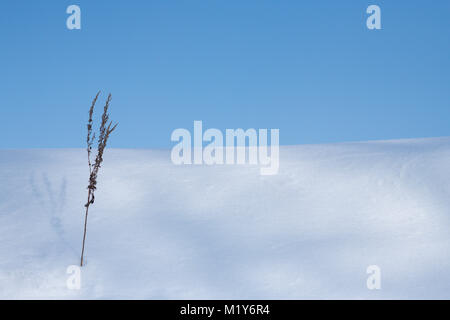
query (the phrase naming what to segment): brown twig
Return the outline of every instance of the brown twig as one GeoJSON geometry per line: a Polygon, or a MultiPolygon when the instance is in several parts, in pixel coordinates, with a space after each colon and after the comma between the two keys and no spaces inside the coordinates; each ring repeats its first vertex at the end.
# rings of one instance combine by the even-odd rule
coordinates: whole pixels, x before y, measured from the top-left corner
{"type": "Polygon", "coordinates": [[[96,189],[98,173],[99,170],[103,161],[103,154],[107,144],[110,134],[117,128],[117,123],[113,126],[111,121],[108,124],[109,116],[108,111],[111,98],[111,94],[109,94],[103,111],[102,120],[100,125],[98,141],[97,154],[94,164],[91,161],[92,146],[95,139],[95,134],[92,134],[93,122],[93,113],[96,102],[100,92],[98,92],[93,101],[89,111],[89,118],[87,126],[88,131],[87,138],[87,147],[89,171],[90,173],[89,180],[87,201],[85,205],[86,210],[85,213],[84,229],[80,265],[83,266],[83,262],[87,227],[87,221],[90,205],[94,203],[95,199],[94,193],[96,189]]]}

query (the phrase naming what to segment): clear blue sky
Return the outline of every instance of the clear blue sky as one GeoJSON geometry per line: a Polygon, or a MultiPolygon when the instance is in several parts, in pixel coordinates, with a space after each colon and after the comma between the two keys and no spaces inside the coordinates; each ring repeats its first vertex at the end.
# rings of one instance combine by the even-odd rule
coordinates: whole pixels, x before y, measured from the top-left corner
{"type": "Polygon", "coordinates": [[[90,102],[98,89],[103,91],[102,103],[108,91],[112,93],[111,117],[121,123],[111,139],[111,146],[127,148],[168,148],[174,145],[169,138],[175,128],[192,128],[194,120],[203,120],[205,128],[280,128],[280,144],[294,144],[441,136],[450,136],[450,1],[401,0],[395,1],[206,0],[88,1],[18,1],[3,1],[0,11],[0,119],[0,148],[57,147],[84,147],[86,117],[90,102]],[[382,30],[371,31],[366,28],[366,7],[371,4],[380,5],[382,12],[382,30]],[[66,7],[71,4],[80,5],[82,12],[82,30],[66,29],[66,7]]]}

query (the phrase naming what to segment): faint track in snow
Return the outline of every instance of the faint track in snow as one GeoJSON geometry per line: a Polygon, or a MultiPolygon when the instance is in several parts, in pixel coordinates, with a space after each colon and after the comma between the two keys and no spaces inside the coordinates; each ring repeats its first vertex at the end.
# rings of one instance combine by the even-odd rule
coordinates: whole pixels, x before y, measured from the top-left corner
{"type": "Polygon", "coordinates": [[[49,213],[49,222],[53,231],[54,231],[62,243],[73,251],[78,256],[77,252],[69,243],[66,238],[62,220],[62,215],[65,208],[66,200],[67,180],[65,176],[62,179],[58,194],[54,188],[47,174],[48,173],[42,173],[42,183],[41,188],[37,185],[33,173],[30,177],[30,182],[33,195],[43,209],[49,213]]]}

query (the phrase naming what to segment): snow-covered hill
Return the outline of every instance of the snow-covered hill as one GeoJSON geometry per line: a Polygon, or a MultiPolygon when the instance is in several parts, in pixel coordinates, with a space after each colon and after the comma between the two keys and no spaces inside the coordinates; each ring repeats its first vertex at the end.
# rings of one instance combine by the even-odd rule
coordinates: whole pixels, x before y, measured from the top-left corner
{"type": "Polygon", "coordinates": [[[88,174],[85,151],[80,149],[28,150],[0,150],[0,298],[113,298],[272,299],[335,298],[339,299],[450,298],[450,138],[425,139],[281,147],[279,175],[261,176],[256,166],[173,166],[169,151],[111,149],[106,151],[95,203],[91,208],[88,227],[86,259],[88,264],[82,269],[82,290],[69,290],[66,286],[68,266],[79,262],[88,174]],[[381,267],[381,290],[368,290],[366,269],[370,264],[381,267]]]}

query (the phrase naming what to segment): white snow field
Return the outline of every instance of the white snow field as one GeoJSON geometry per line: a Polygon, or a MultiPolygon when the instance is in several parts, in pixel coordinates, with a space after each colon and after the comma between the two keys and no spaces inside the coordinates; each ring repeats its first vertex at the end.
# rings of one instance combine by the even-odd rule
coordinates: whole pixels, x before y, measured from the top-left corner
{"type": "Polygon", "coordinates": [[[81,269],[81,290],[69,290],[66,285],[68,266],[79,264],[88,174],[85,149],[0,150],[0,298],[7,299],[357,299],[450,298],[450,138],[421,139],[280,147],[280,172],[273,176],[260,176],[258,166],[174,166],[170,160],[170,150],[106,149],[104,165],[101,170],[95,204],[91,206],[88,227],[86,255],[87,265],[81,269]],[[381,290],[368,290],[366,268],[375,264],[381,268],[381,290]]]}

